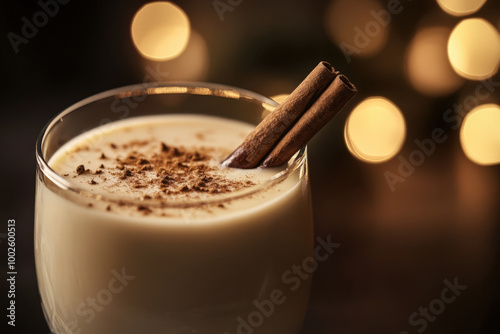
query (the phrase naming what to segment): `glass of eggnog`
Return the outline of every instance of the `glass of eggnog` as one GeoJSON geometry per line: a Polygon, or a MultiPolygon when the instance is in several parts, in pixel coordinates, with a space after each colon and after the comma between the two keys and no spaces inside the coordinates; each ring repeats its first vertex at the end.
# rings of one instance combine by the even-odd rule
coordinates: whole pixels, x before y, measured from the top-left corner
{"type": "Polygon", "coordinates": [[[35,252],[38,283],[45,317],[54,334],[157,334],[296,334],[300,332],[307,306],[311,276],[297,270],[298,265],[313,254],[313,226],[306,152],[304,147],[286,164],[277,168],[236,169],[222,166],[221,162],[237,147],[263,117],[278,105],[273,100],[243,89],[213,84],[184,82],[145,84],[120,88],[93,96],[73,105],[52,119],[41,133],[36,146],[37,167],[35,225],[35,252]]]}

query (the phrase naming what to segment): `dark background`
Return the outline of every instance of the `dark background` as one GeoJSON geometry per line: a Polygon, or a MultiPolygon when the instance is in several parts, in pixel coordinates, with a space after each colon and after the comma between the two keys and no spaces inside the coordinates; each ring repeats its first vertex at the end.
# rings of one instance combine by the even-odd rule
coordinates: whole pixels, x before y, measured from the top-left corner
{"type": "MultiPolygon", "coordinates": [[[[328,60],[356,84],[360,94],[309,144],[309,160],[313,192],[316,235],[327,237],[342,245],[327,262],[321,264],[315,275],[310,305],[303,333],[416,333],[420,327],[409,324],[410,315],[440,297],[446,280],[468,286],[435,320],[429,322],[424,333],[500,333],[500,209],[500,175],[498,166],[484,167],[469,161],[460,147],[458,133],[442,124],[441,115],[476,83],[468,81],[454,93],[438,97],[427,97],[414,90],[406,79],[404,70],[405,48],[424,18],[431,17],[445,25],[454,26],[460,19],[444,14],[434,1],[405,1],[405,10],[391,20],[388,44],[378,54],[366,58],[354,57],[350,64],[325,32],[324,13],[331,0],[293,0],[283,1],[245,0],[220,20],[210,0],[196,1],[175,1],[189,16],[192,28],[205,40],[208,54],[205,72],[194,79],[242,87],[269,96],[290,92],[320,60],[328,60]],[[368,164],[355,159],[344,146],[343,129],[348,112],[361,100],[372,95],[383,95],[400,106],[406,119],[408,131],[402,154],[407,156],[414,148],[413,139],[427,137],[435,127],[444,127],[449,138],[393,193],[385,182],[384,171],[396,171],[400,161],[394,159],[381,164],[368,164]]],[[[0,5],[0,23],[3,35],[1,44],[1,186],[1,233],[6,233],[7,219],[16,219],[17,229],[16,328],[6,327],[6,265],[1,267],[2,333],[48,333],[38,296],[33,253],[33,223],[36,138],[49,119],[73,103],[103,90],[144,82],[146,65],[130,39],[130,23],[134,14],[146,1],[70,1],[32,38],[15,53],[6,36],[10,32],[20,33],[23,16],[31,18],[40,8],[36,1],[2,1],[0,5]]],[[[484,16],[497,26],[500,22],[500,2],[489,0],[477,15],[484,16]]],[[[3,238],[0,255],[2,264],[6,264],[7,252],[3,238]]],[[[183,77],[172,69],[172,76],[166,80],[192,79],[183,77]]],[[[499,103],[497,92],[491,99],[499,103]]]]}

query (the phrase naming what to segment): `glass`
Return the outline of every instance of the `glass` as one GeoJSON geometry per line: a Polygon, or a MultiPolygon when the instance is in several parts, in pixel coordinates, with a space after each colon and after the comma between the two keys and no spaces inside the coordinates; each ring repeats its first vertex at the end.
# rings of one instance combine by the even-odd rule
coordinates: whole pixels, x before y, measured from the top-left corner
{"type": "Polygon", "coordinates": [[[306,151],[305,147],[289,162],[288,166],[262,183],[213,201],[226,202],[235,201],[267,191],[283,182],[290,182],[291,187],[272,201],[258,205],[250,210],[240,212],[237,221],[227,216],[218,216],[209,223],[199,225],[190,212],[212,201],[150,201],[151,205],[181,212],[178,221],[159,216],[137,217],[85,205],[88,201],[137,202],[114,194],[91,192],[76,185],[59,175],[48,165],[48,161],[61,146],[84,132],[122,119],[157,114],[194,114],[215,115],[257,124],[265,113],[273,110],[277,103],[270,99],[239,88],[205,83],[157,83],[119,88],[90,97],[68,108],[49,122],[38,139],[36,149],[37,167],[35,217],[35,253],[38,284],[46,319],[53,333],[112,334],[137,333],[218,333],[292,334],[300,332],[308,302],[311,275],[299,275],[294,268],[312,257],[313,242],[312,217],[306,151]]]}

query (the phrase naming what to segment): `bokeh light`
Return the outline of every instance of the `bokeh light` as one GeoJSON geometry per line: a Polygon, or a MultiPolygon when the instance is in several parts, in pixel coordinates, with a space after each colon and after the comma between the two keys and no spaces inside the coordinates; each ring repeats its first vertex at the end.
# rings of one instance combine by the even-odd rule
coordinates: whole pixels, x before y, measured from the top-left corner
{"type": "Polygon", "coordinates": [[[447,42],[451,29],[444,27],[428,27],[418,31],[408,47],[406,58],[406,72],[411,83],[415,89],[424,94],[432,96],[443,96],[454,92],[463,84],[464,80],[458,76],[452,68],[449,62],[447,52],[447,42]]]}
{"type": "Polygon", "coordinates": [[[484,4],[487,0],[437,0],[437,2],[442,9],[447,13],[454,16],[463,16],[472,14],[478,11],[484,4]]]}
{"type": "MultiPolygon", "coordinates": [[[[270,97],[273,100],[279,103],[280,104],[284,102],[289,95],[290,94],[278,94],[270,97]]],[[[275,110],[275,107],[272,107],[268,105],[264,105],[264,109],[261,117],[264,118],[268,116],[269,114],[275,110]]]]}
{"type": "Polygon", "coordinates": [[[186,47],[189,39],[190,31],[190,26],[188,17],[179,7],[169,2],[153,2],[143,6],[135,15],[132,21],[131,28],[131,33],[134,44],[139,52],[146,58],[154,60],[165,60],[172,59],[180,55],[186,47]]]}
{"type": "Polygon", "coordinates": [[[385,45],[388,38],[389,26],[388,17],[383,14],[384,10],[378,1],[372,0],[333,0],[325,12],[325,23],[326,29],[333,42],[335,42],[348,57],[355,56],[370,56],[379,52],[385,45]]]}
{"type": "Polygon", "coordinates": [[[283,102],[284,102],[289,95],[290,94],[280,94],[272,96],[271,95],[271,99],[272,99],[277,102],[281,104],[283,102]]]}
{"type": "Polygon", "coordinates": [[[481,165],[490,165],[500,163],[500,133],[499,129],[500,123],[500,107],[495,104],[485,104],[475,108],[468,113],[463,122],[460,133],[460,139],[462,147],[467,157],[474,162],[481,165]]]}
{"type": "Polygon", "coordinates": [[[204,39],[196,31],[192,30],[190,36],[189,42],[184,52],[176,58],[171,60],[159,62],[145,59],[144,62],[146,75],[150,74],[153,81],[176,80],[201,81],[206,79],[207,77],[209,65],[209,54],[207,45],[204,39]],[[152,71],[156,74],[151,75],[150,71],[152,71]]]}
{"type": "Polygon", "coordinates": [[[391,101],[383,97],[371,97],[366,99],[356,106],[350,114],[346,122],[344,132],[344,136],[346,144],[350,152],[357,158],[363,161],[373,163],[379,163],[390,159],[396,155],[400,150],[404,142],[406,135],[406,126],[404,118],[399,108],[391,101]]]}
{"type": "Polygon", "coordinates": [[[454,69],[457,73],[465,78],[475,80],[483,80],[492,76],[497,72],[500,61],[500,35],[497,29],[491,24],[483,19],[474,18],[461,21],[453,30],[448,41],[448,53],[449,59],[454,69]]]}

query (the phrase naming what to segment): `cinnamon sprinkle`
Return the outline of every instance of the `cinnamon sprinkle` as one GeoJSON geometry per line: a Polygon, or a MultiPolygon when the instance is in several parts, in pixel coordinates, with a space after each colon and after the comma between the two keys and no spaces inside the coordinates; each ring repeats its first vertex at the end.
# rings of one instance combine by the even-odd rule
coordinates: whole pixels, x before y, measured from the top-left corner
{"type": "MultiPolygon", "coordinates": [[[[86,181],[92,186],[100,183],[103,188],[113,192],[115,188],[134,195],[131,199],[143,200],[144,204],[136,206],[138,211],[144,214],[152,213],[152,208],[145,203],[152,200],[163,201],[169,197],[186,198],[198,198],[201,193],[212,194],[223,194],[239,190],[256,185],[253,181],[247,179],[239,180],[226,177],[220,170],[218,163],[218,157],[213,155],[217,151],[207,148],[187,148],[168,144],[151,139],[147,142],[143,141],[128,142],[120,145],[114,144],[108,144],[121,149],[114,152],[98,152],[97,157],[115,161],[117,165],[108,167],[99,163],[95,170],[86,170],[82,164],[76,168],[78,176],[85,173],[94,176],[86,181]],[[111,183],[107,182],[105,178],[111,178],[111,183]],[[148,146],[141,149],[133,149],[139,147],[148,146]]],[[[115,203],[119,206],[130,205],[123,201],[115,203]]],[[[108,204],[105,208],[109,212],[112,207],[108,204]]],[[[225,208],[222,204],[218,208],[225,208]]]]}
{"type": "Polygon", "coordinates": [[[79,165],[78,167],[77,165],[76,172],[79,176],[80,175],[84,173],[85,172],[85,168],[84,165],[79,165]]]}

